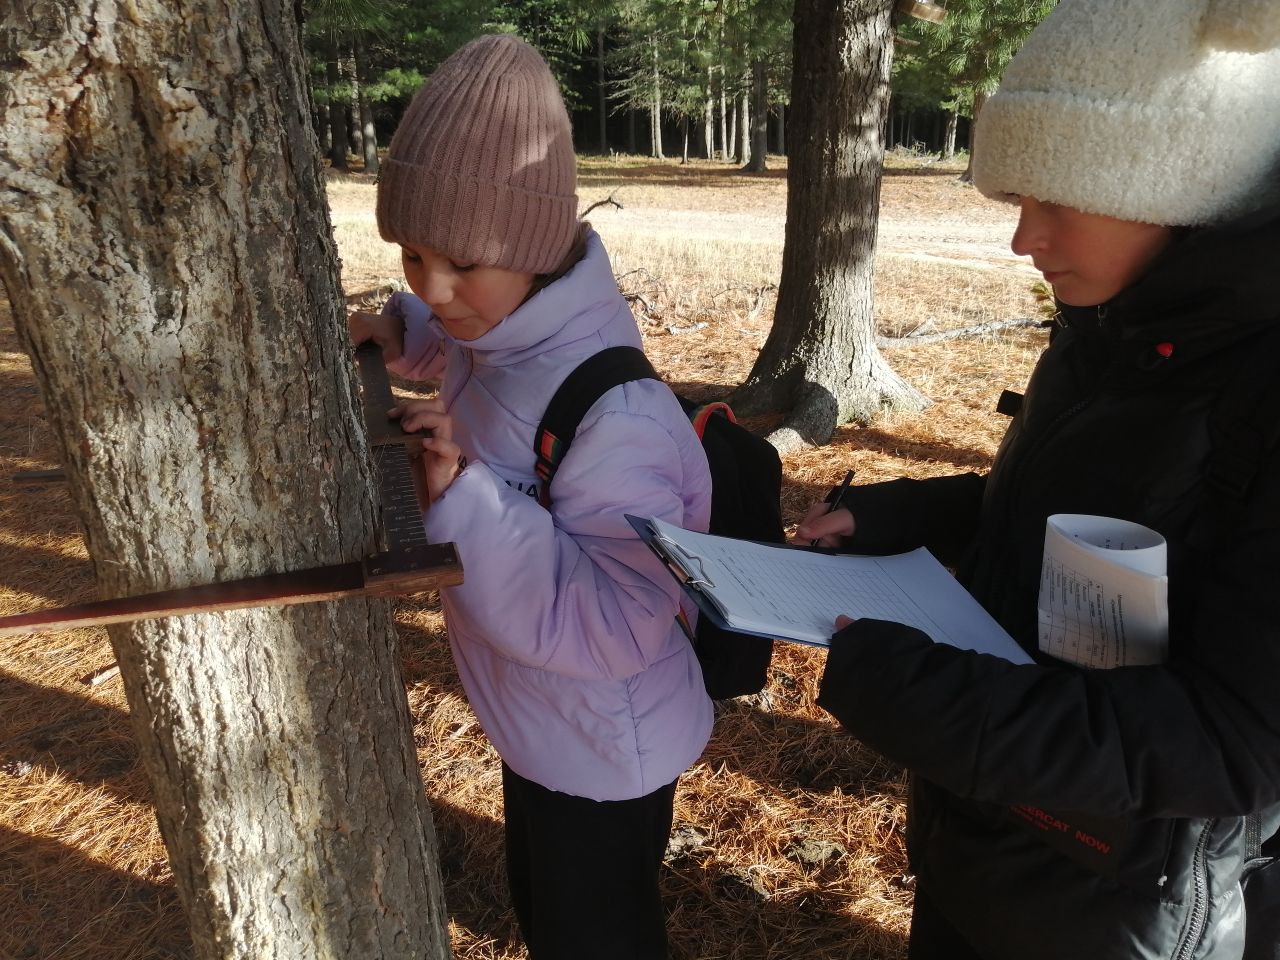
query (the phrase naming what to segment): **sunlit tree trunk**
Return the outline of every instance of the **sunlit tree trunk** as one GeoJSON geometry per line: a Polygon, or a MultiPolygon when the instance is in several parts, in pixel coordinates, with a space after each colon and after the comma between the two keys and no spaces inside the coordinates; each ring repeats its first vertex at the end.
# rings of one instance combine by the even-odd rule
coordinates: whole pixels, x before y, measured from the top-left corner
{"type": "MultiPolygon", "coordinates": [[[[63,0],[55,17],[33,0],[6,20],[7,67],[0,77],[0,272],[56,434],[102,596],[114,597],[358,559],[375,549],[376,504],[364,431],[352,384],[339,281],[293,3],[266,0],[63,0]]],[[[163,619],[109,628],[158,818],[198,958],[445,958],[449,948],[433,828],[418,769],[389,603],[352,600],[163,619]]]]}
{"type": "Polygon", "coordinates": [[[972,172],[974,140],[974,135],[977,125],[978,116],[988,97],[986,93],[980,90],[975,90],[973,97],[973,107],[968,136],[968,162],[965,170],[960,177],[961,182],[972,182],[972,172]]]}
{"type": "Polygon", "coordinates": [[[738,161],[745,165],[751,162],[751,121],[750,86],[748,82],[739,98],[738,109],[740,116],[738,127],[738,161]]]}
{"type": "Polygon", "coordinates": [[[651,134],[651,155],[657,159],[664,159],[661,124],[662,98],[660,69],[657,39],[655,35],[651,39],[652,61],[652,84],[650,116],[651,134]]]}
{"type": "Polygon", "coordinates": [[[730,162],[732,158],[732,138],[730,128],[731,119],[727,101],[725,75],[723,67],[721,67],[720,74],[719,103],[719,139],[721,146],[721,157],[724,162],[730,162]]]}
{"type": "Polygon", "coordinates": [[[794,47],[787,214],[782,272],[774,325],[748,379],[730,400],[741,413],[787,410],[787,421],[769,438],[784,450],[801,443],[826,443],[837,424],[852,420],[867,422],[883,405],[920,406],[924,400],[889,368],[876,349],[872,286],[883,153],[882,127],[891,65],[890,0],[797,0],[794,15],[794,47]]]}
{"type": "Polygon", "coordinates": [[[364,69],[364,61],[358,40],[353,49],[353,62],[357,85],[359,118],[361,131],[360,141],[362,149],[365,173],[377,174],[380,168],[376,130],[373,114],[373,106],[366,93],[364,69]]]}
{"type": "Polygon", "coordinates": [[[943,158],[950,159],[954,157],[956,144],[959,114],[958,108],[954,108],[948,112],[944,137],[943,158]]]}
{"type": "Polygon", "coordinates": [[[704,132],[706,148],[706,160],[715,160],[715,131],[712,68],[708,66],[704,111],[704,132]]]}

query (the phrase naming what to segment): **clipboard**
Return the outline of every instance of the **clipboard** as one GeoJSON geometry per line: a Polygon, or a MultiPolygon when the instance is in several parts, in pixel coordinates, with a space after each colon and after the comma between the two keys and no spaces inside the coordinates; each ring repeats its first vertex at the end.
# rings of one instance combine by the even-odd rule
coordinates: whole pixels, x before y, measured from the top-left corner
{"type": "MultiPolygon", "coordinates": [[[[719,608],[704,591],[704,587],[714,589],[714,582],[705,578],[705,571],[699,576],[700,560],[688,554],[671,541],[658,534],[647,520],[630,514],[623,515],[645,544],[672,574],[702,616],[709,620],[722,630],[732,633],[738,633],[808,646],[827,647],[829,643],[778,635],[774,633],[745,629],[731,625],[726,621],[719,608]],[[688,558],[688,565],[694,569],[690,572],[680,558],[688,558]]],[[[778,544],[766,544],[788,550],[793,548],[778,544]]]]}
{"type": "Polygon", "coordinates": [[[723,630],[811,646],[828,647],[838,615],[895,622],[916,628],[936,642],[999,657],[1015,664],[1030,664],[1033,659],[925,548],[889,556],[867,556],[734,539],[686,530],[661,520],[623,515],[641,539],[673,575],[699,610],[723,630]]]}

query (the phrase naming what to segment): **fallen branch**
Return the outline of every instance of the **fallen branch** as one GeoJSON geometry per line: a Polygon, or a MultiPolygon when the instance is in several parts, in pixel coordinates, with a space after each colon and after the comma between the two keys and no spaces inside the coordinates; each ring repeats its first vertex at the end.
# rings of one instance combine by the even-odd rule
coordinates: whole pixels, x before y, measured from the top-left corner
{"type": "Polygon", "coordinates": [[[1047,326],[1046,321],[1034,318],[1017,318],[927,334],[912,334],[900,337],[876,337],[876,345],[881,348],[932,343],[981,336],[1001,330],[1017,328],[1047,326]]]}
{"type": "Polygon", "coordinates": [[[606,198],[590,205],[579,215],[579,219],[583,219],[591,212],[595,209],[601,206],[610,205],[620,210],[624,208],[622,204],[615,199],[612,193],[606,198]]]}

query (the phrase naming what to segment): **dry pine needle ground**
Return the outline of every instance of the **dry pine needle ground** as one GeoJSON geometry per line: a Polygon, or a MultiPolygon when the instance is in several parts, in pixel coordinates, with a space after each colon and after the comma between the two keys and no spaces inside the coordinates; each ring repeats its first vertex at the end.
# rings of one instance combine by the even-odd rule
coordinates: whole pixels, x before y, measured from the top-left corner
{"type": "MultiPolygon", "coordinates": [[[[903,845],[904,773],[838,731],[813,702],[822,653],[780,644],[770,684],[762,695],[721,705],[715,735],[698,764],[682,779],[665,883],[675,958],[895,958],[903,956],[912,893],[903,845]]],[[[160,843],[118,678],[92,687],[81,679],[112,662],[103,631],[0,640],[0,958],[139,960],[189,956],[191,947],[160,843]]],[[[582,204],[614,196],[624,208],[602,207],[590,216],[609,246],[657,366],[678,389],[696,396],[719,393],[742,379],[767,334],[780,263],[786,186],[781,170],[749,179],[720,164],[657,164],[635,160],[583,162],[582,204]]],[[[424,779],[435,811],[456,956],[478,960],[524,957],[502,885],[499,766],[468,707],[444,643],[438,605],[420,596],[398,605],[404,670],[424,779]]],[[[936,402],[923,414],[840,430],[831,445],[787,457],[784,507],[791,523],[852,465],[862,481],[985,469],[1005,424],[992,410],[1000,389],[1022,387],[1045,337],[1033,328],[992,337],[890,349],[887,355],[898,371],[936,402]]],[[[878,322],[885,335],[944,329],[1034,314],[1027,272],[992,258],[989,236],[1008,238],[1014,214],[955,184],[955,170],[903,160],[886,176],[877,292],[878,322]]],[[[59,486],[26,487],[0,482],[0,614],[93,597],[92,574],[74,515],[59,486]]],[[[55,467],[59,460],[29,364],[14,338],[7,302],[0,302],[0,481],[17,471],[55,467]]],[[[376,238],[371,180],[355,175],[330,181],[330,198],[350,299],[373,303],[397,282],[398,256],[376,238]]]]}

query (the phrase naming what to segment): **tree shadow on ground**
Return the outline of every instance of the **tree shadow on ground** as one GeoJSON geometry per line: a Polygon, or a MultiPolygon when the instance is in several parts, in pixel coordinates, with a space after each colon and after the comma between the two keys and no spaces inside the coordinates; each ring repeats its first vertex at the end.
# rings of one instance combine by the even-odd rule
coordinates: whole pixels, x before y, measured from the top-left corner
{"type": "Polygon", "coordinates": [[[91,948],[100,946],[104,955],[108,945],[127,939],[132,945],[130,960],[176,960],[191,957],[190,937],[172,883],[148,880],[103,865],[70,846],[48,838],[36,837],[0,827],[0,914],[6,919],[0,926],[0,956],[20,960],[52,958],[75,944],[75,956],[97,955],[91,948]],[[68,904],[81,905],[77,910],[65,909],[68,904]]]}
{"type": "Polygon", "coordinates": [[[36,768],[79,783],[90,789],[101,789],[122,802],[151,804],[152,796],[133,735],[129,715],[125,711],[65,690],[30,683],[0,670],[0,703],[5,703],[5,722],[0,728],[0,763],[6,776],[23,777],[36,768]]]}
{"type": "Polygon", "coordinates": [[[980,450],[938,441],[926,441],[910,440],[877,428],[858,428],[852,438],[859,450],[884,454],[915,461],[948,463],[962,470],[983,470],[991,465],[991,453],[980,450]]]}

